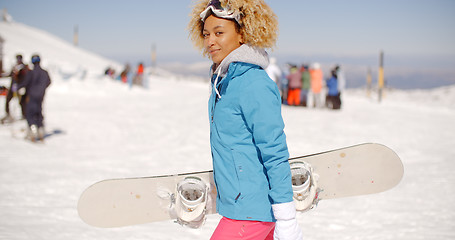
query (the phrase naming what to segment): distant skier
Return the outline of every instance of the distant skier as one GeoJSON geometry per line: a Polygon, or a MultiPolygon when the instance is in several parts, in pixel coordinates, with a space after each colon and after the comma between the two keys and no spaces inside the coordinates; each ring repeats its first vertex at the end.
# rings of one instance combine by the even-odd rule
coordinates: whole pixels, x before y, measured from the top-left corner
{"type": "Polygon", "coordinates": [[[301,67],[302,76],[301,78],[302,82],[301,99],[301,105],[305,107],[307,106],[308,96],[309,92],[311,88],[311,77],[309,71],[309,69],[307,65],[305,65],[301,67]]]}
{"type": "Polygon", "coordinates": [[[130,64],[128,62],[125,66],[124,70],[120,73],[120,78],[123,83],[127,83],[129,82],[128,78],[130,74],[131,68],[130,64]]]}
{"type": "Polygon", "coordinates": [[[313,107],[318,108],[322,107],[321,94],[322,87],[323,81],[323,73],[322,71],[319,63],[314,63],[310,69],[310,74],[311,82],[310,80],[311,89],[313,96],[313,107]]]}
{"type": "Polygon", "coordinates": [[[273,81],[277,84],[278,88],[280,90],[280,94],[282,97],[282,86],[281,82],[282,74],[283,74],[281,70],[277,64],[277,59],[271,56],[269,64],[265,70],[266,72],[273,81]]]}
{"type": "Polygon", "coordinates": [[[42,105],[44,98],[45,92],[47,88],[51,82],[48,72],[42,69],[40,65],[40,55],[33,55],[31,60],[34,65],[33,69],[26,76],[24,82],[18,85],[18,89],[22,88],[26,89],[27,94],[26,105],[27,103],[26,112],[26,118],[29,126],[28,137],[31,141],[36,141],[37,137],[40,141],[44,141],[44,129],[43,124],[42,105]]]}
{"type": "Polygon", "coordinates": [[[343,69],[339,66],[341,65],[336,65],[335,69],[336,71],[338,83],[338,96],[340,103],[340,107],[341,105],[341,96],[346,87],[346,78],[343,69]]]}
{"type": "Polygon", "coordinates": [[[339,97],[338,84],[337,73],[335,69],[334,68],[331,72],[331,76],[328,80],[327,78],[326,84],[328,91],[326,97],[325,103],[326,107],[330,108],[331,109],[340,109],[341,105],[341,102],[339,97]]]}
{"type": "Polygon", "coordinates": [[[288,90],[287,101],[290,106],[296,106],[300,105],[300,99],[302,84],[301,77],[301,73],[297,67],[298,66],[292,65],[290,69],[290,73],[287,77],[288,81],[288,90]]]}
{"type": "Polygon", "coordinates": [[[140,62],[137,67],[132,80],[132,84],[135,85],[140,86],[144,86],[143,80],[144,66],[142,62],[140,62]]]}
{"type": "Polygon", "coordinates": [[[22,55],[18,54],[16,57],[17,64],[13,68],[10,74],[11,80],[10,87],[7,94],[5,108],[6,116],[0,120],[3,123],[14,120],[10,113],[10,102],[14,97],[18,97],[19,101],[21,107],[22,117],[25,118],[25,114],[26,102],[25,104],[26,95],[21,95],[16,91],[18,90],[17,86],[23,82],[27,73],[29,69],[27,65],[23,63],[22,59],[22,55]]]}

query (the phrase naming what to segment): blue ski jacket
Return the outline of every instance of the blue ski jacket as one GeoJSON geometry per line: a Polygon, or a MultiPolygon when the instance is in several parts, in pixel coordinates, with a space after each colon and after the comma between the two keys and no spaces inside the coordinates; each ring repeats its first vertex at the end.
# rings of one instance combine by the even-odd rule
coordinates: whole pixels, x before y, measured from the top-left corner
{"type": "Polygon", "coordinates": [[[217,212],[225,217],[238,220],[250,220],[270,222],[276,221],[273,215],[272,204],[284,203],[293,201],[293,197],[290,167],[288,161],[289,157],[281,112],[281,98],[276,83],[270,79],[264,69],[268,63],[268,58],[265,51],[242,45],[225,58],[216,71],[212,71],[212,91],[209,101],[210,137],[215,182],[217,189],[217,212]]]}
{"type": "Polygon", "coordinates": [[[334,76],[333,76],[327,80],[326,83],[328,90],[328,91],[327,95],[332,96],[337,96],[339,92],[338,89],[338,81],[336,77],[334,76]]]}

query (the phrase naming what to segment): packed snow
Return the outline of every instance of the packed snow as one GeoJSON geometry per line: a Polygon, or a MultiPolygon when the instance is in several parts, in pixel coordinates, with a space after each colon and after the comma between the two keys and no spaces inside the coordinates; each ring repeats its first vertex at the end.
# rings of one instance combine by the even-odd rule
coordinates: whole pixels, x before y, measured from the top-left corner
{"type": "MultiPolygon", "coordinates": [[[[105,179],[159,175],[211,169],[207,107],[209,88],[207,83],[187,80],[147,69],[148,88],[127,85],[105,76],[104,69],[109,66],[121,70],[121,65],[73,46],[43,31],[15,22],[7,23],[1,22],[0,33],[4,40],[4,66],[8,72],[17,53],[22,53],[27,61],[33,53],[41,53],[43,68],[48,69],[52,79],[44,104],[45,123],[47,136],[44,143],[32,143],[23,139],[26,123],[22,120],[10,125],[0,125],[0,239],[16,240],[33,239],[79,240],[84,239],[177,239],[181,240],[209,239],[219,220],[220,215],[209,215],[204,226],[199,229],[190,229],[169,221],[112,229],[95,228],[84,223],[78,216],[76,206],[80,194],[93,183],[105,179]]],[[[374,92],[368,97],[365,89],[348,89],[342,94],[343,104],[341,111],[284,106],[282,110],[290,155],[298,156],[366,142],[382,143],[395,150],[402,160],[405,168],[404,178],[398,186],[384,193],[334,200],[321,201],[316,209],[297,215],[306,239],[403,239],[408,240],[431,239],[455,239],[455,146],[455,107],[455,86],[447,86],[436,89],[405,91],[386,91],[382,102],[378,102],[374,92]]],[[[0,96],[1,111],[5,103],[5,96],[0,96]]],[[[7,85],[9,78],[2,78],[0,84],[7,85]]],[[[18,106],[13,107],[17,114],[18,106]]]]}

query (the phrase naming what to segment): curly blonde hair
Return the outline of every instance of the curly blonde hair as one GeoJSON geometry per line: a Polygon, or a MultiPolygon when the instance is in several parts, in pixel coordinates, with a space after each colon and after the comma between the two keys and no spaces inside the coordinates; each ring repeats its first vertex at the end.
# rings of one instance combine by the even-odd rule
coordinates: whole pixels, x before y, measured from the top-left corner
{"type": "MultiPolygon", "coordinates": [[[[275,46],[278,34],[278,22],[277,17],[269,6],[262,0],[220,0],[221,3],[230,6],[230,10],[236,10],[241,13],[241,18],[239,22],[240,27],[239,32],[242,36],[245,43],[252,46],[262,48],[272,48],[275,46]]],[[[190,14],[190,21],[188,25],[189,35],[196,48],[202,51],[204,55],[208,54],[204,48],[204,39],[202,35],[204,24],[200,17],[200,13],[204,11],[210,1],[211,0],[198,0],[194,5],[190,14]]]]}

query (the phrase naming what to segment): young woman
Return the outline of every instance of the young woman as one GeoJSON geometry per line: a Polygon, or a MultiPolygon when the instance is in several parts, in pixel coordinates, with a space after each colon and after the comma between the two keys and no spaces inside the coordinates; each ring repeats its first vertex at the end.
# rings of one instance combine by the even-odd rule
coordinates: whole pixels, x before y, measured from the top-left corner
{"type": "Polygon", "coordinates": [[[217,199],[217,212],[223,216],[211,239],[302,239],[302,233],[296,219],[296,213],[293,198],[290,167],[288,161],[289,157],[281,112],[281,99],[277,86],[264,70],[268,64],[268,56],[264,49],[274,46],[277,35],[277,17],[263,0],[200,0],[193,8],[189,25],[190,35],[196,47],[203,51],[213,62],[211,69],[211,77],[212,91],[209,102],[210,137],[215,181],[218,192],[217,199]]]}

